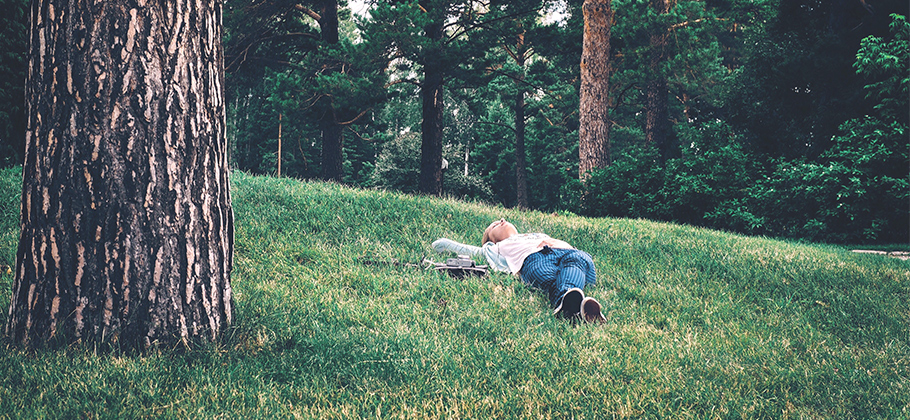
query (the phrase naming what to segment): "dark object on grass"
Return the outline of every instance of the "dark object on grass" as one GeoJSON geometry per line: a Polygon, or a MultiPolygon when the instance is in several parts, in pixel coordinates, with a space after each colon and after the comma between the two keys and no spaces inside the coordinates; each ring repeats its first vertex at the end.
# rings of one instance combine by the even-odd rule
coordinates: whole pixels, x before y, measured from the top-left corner
{"type": "Polygon", "coordinates": [[[448,258],[445,263],[432,263],[436,271],[444,271],[448,274],[456,278],[462,278],[469,275],[480,276],[486,275],[488,266],[484,265],[478,265],[472,260],[465,256],[460,256],[457,258],[448,258]]]}
{"type": "Polygon", "coordinates": [[[483,276],[487,274],[488,265],[478,265],[467,256],[458,256],[458,258],[449,258],[443,263],[438,263],[424,258],[421,264],[400,261],[396,259],[382,260],[371,259],[365,256],[357,259],[364,265],[381,265],[418,268],[423,267],[427,269],[433,269],[437,271],[442,271],[451,276],[457,278],[462,278],[469,275],[478,276],[483,276]]]}

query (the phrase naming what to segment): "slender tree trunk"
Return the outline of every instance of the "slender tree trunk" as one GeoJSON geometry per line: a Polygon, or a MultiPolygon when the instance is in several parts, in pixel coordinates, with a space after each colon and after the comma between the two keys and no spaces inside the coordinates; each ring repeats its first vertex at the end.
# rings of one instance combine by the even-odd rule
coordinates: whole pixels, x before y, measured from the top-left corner
{"type": "MultiPolygon", "coordinates": [[[[422,108],[422,137],[420,175],[418,187],[421,193],[431,195],[442,195],[442,166],[443,112],[444,108],[443,95],[444,68],[435,54],[431,51],[425,53],[424,78],[421,88],[422,108]]],[[[424,29],[432,45],[441,43],[444,33],[442,18],[436,18],[424,29]]],[[[438,8],[430,8],[434,14],[439,14],[438,8]]]]}
{"type": "Polygon", "coordinates": [[[328,181],[343,182],[343,127],[336,122],[333,113],[326,111],[327,116],[324,116],[321,122],[322,144],[322,178],[328,181]]]}
{"type": "MultiPolygon", "coordinates": [[[[656,33],[652,34],[650,38],[651,51],[649,64],[651,77],[646,88],[645,136],[647,143],[657,148],[663,162],[671,155],[668,102],[668,88],[666,75],[662,69],[663,65],[666,61],[666,52],[669,35],[666,28],[658,28],[656,33]]],[[[669,13],[669,0],[651,0],[651,7],[658,15],[669,13]]]]}
{"type": "Polygon", "coordinates": [[[520,208],[529,208],[528,186],[527,177],[525,141],[525,131],[526,124],[525,119],[525,92],[522,83],[524,76],[525,56],[528,50],[524,44],[524,39],[523,35],[519,37],[519,43],[516,49],[515,59],[518,67],[522,73],[519,75],[518,92],[515,98],[514,110],[515,116],[515,127],[516,141],[515,146],[516,184],[517,206],[520,208]]]}
{"type": "MultiPolygon", "coordinates": [[[[327,99],[327,105],[320,122],[322,137],[322,179],[339,182],[343,182],[343,126],[339,125],[332,101],[327,99]]],[[[319,24],[323,43],[335,46],[339,41],[339,25],[337,11],[337,0],[323,0],[321,4],[319,24]]],[[[330,64],[325,67],[325,73],[333,73],[337,71],[334,65],[330,64]]]]}
{"type": "MultiPolygon", "coordinates": [[[[322,179],[339,182],[343,181],[343,127],[338,124],[332,103],[330,99],[320,122],[322,137],[322,179]]],[[[319,24],[322,41],[327,44],[333,45],[338,43],[339,39],[338,29],[337,0],[324,0],[321,4],[319,24]]],[[[335,73],[335,68],[331,65],[327,65],[325,71],[329,73],[335,73]]]]}
{"type": "Polygon", "coordinates": [[[581,68],[579,144],[579,178],[584,180],[590,170],[607,167],[611,163],[609,134],[610,124],[609,111],[611,107],[611,98],[608,86],[611,71],[610,58],[610,33],[613,15],[610,0],[585,0],[583,4],[584,25],[581,68]]]}
{"type": "Polygon", "coordinates": [[[339,43],[339,23],[337,9],[338,11],[338,4],[337,0],[322,0],[321,4],[319,24],[322,41],[328,44],[333,45],[339,43]]]}
{"type": "Polygon", "coordinates": [[[6,332],[14,341],[38,348],[49,342],[80,341],[117,344],[126,347],[147,347],[157,342],[212,340],[233,321],[233,303],[229,277],[232,269],[233,227],[225,136],[221,2],[206,0],[188,3],[182,0],[90,2],[86,1],[34,0],[31,7],[30,64],[26,93],[29,112],[22,198],[22,228],[6,332]]]}
{"type": "Polygon", "coordinates": [[[515,111],[516,141],[515,150],[517,207],[521,208],[529,208],[526,155],[525,142],[525,103],[524,92],[522,91],[516,96],[515,111]]]}

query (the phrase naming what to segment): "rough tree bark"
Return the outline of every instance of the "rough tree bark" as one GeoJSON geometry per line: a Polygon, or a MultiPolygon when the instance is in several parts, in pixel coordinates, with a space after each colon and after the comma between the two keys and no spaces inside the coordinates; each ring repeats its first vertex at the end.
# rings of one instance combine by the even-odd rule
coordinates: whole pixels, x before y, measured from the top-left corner
{"type": "Polygon", "coordinates": [[[610,57],[610,34],[613,16],[610,0],[585,0],[583,4],[584,27],[581,64],[579,154],[579,178],[585,180],[589,171],[607,166],[611,163],[609,134],[610,126],[609,112],[611,105],[611,98],[608,87],[609,77],[611,72],[610,57]]]}
{"type": "MultiPolygon", "coordinates": [[[[420,193],[430,195],[438,196],[442,194],[442,163],[443,117],[444,104],[443,100],[444,68],[438,58],[439,54],[429,51],[425,53],[424,74],[424,79],[421,85],[422,111],[422,137],[420,170],[418,188],[420,193]]],[[[424,5],[422,0],[421,5],[436,16],[425,28],[425,32],[431,44],[439,45],[442,41],[444,35],[443,18],[439,9],[428,5],[424,5]]]]}
{"type": "Polygon", "coordinates": [[[34,0],[31,7],[30,60],[26,95],[29,106],[27,142],[23,172],[21,235],[6,333],[15,341],[36,348],[51,342],[94,342],[130,347],[147,347],[157,342],[212,340],[233,321],[233,303],[230,281],[233,247],[233,216],[230,201],[224,115],[221,1],[139,0],[86,1],[34,0]]]}

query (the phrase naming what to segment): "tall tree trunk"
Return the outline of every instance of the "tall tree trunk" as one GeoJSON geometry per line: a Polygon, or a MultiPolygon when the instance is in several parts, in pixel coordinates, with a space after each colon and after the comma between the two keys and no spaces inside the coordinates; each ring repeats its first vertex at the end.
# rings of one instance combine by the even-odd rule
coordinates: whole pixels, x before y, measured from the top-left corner
{"type": "Polygon", "coordinates": [[[422,139],[420,169],[418,189],[421,193],[431,195],[442,195],[442,151],[443,129],[443,112],[444,108],[443,95],[444,68],[434,52],[442,41],[444,33],[442,20],[439,9],[430,7],[430,11],[438,17],[425,27],[426,35],[434,46],[424,55],[424,79],[421,87],[422,109],[422,139]]]}
{"type": "Polygon", "coordinates": [[[327,111],[320,124],[322,128],[322,178],[328,181],[343,182],[343,126],[339,125],[335,120],[334,113],[327,111]]]}
{"type": "Polygon", "coordinates": [[[516,181],[517,207],[526,209],[529,208],[526,155],[525,142],[525,104],[524,91],[517,93],[515,108],[515,117],[516,139],[515,149],[516,181]]]}
{"type": "Polygon", "coordinates": [[[584,180],[590,170],[607,167],[611,163],[609,134],[610,124],[609,113],[611,102],[608,84],[611,71],[610,58],[610,33],[613,15],[611,0],[585,0],[583,4],[584,27],[581,64],[579,154],[579,178],[584,180]]]}
{"type": "Polygon", "coordinates": [[[337,10],[338,8],[338,4],[337,0],[322,0],[321,3],[319,24],[322,41],[328,44],[333,45],[339,43],[339,23],[337,10]]]}
{"type": "Polygon", "coordinates": [[[524,76],[525,57],[527,53],[527,49],[524,43],[524,36],[521,34],[514,57],[517,65],[520,70],[518,85],[518,93],[516,94],[514,106],[516,143],[515,144],[515,156],[516,184],[517,206],[520,208],[529,208],[526,155],[525,144],[525,87],[523,86],[524,76]]]}
{"type": "MultiPolygon", "coordinates": [[[[667,78],[662,68],[665,61],[669,35],[666,27],[660,27],[650,36],[650,43],[651,49],[649,66],[651,75],[646,88],[646,108],[645,135],[647,143],[657,148],[663,162],[670,156],[671,152],[669,125],[668,96],[667,78]]],[[[668,13],[670,5],[668,0],[651,0],[651,6],[655,13],[659,15],[668,13]]]]}
{"type": "MultiPolygon", "coordinates": [[[[320,122],[322,134],[322,179],[339,182],[343,181],[343,127],[338,123],[331,100],[327,100],[327,105],[320,122]]],[[[339,41],[339,25],[337,11],[338,4],[336,0],[323,0],[321,3],[319,23],[322,40],[325,44],[336,45],[339,41]]],[[[338,71],[331,62],[325,69],[326,74],[338,71]]]]}
{"type": "Polygon", "coordinates": [[[31,9],[30,64],[26,93],[29,109],[22,197],[22,228],[6,333],[15,341],[38,348],[46,343],[80,341],[117,344],[126,347],[146,347],[158,342],[212,340],[233,321],[233,303],[229,277],[232,269],[233,227],[225,136],[221,1],[186,2],[181,0],[88,2],[84,1],[34,0],[31,9]]]}

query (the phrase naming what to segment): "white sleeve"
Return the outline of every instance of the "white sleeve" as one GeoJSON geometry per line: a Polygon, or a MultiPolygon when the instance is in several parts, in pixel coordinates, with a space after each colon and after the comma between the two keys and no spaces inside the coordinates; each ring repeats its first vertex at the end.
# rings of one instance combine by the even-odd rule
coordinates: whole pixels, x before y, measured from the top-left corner
{"type": "Polygon", "coordinates": [[[439,253],[450,252],[460,255],[466,255],[485,258],[487,262],[494,270],[508,272],[510,271],[506,260],[498,251],[498,246],[488,241],[482,248],[475,246],[461,243],[445,238],[441,238],[433,242],[432,246],[435,251],[439,253]]]}
{"type": "Polygon", "coordinates": [[[499,246],[488,241],[482,248],[482,252],[488,263],[494,270],[505,272],[511,272],[506,258],[499,253],[499,246]]]}
{"type": "Polygon", "coordinates": [[[433,242],[432,247],[437,253],[452,252],[459,255],[463,255],[476,256],[480,257],[484,255],[480,247],[470,245],[461,243],[445,238],[441,238],[433,242]]]}

